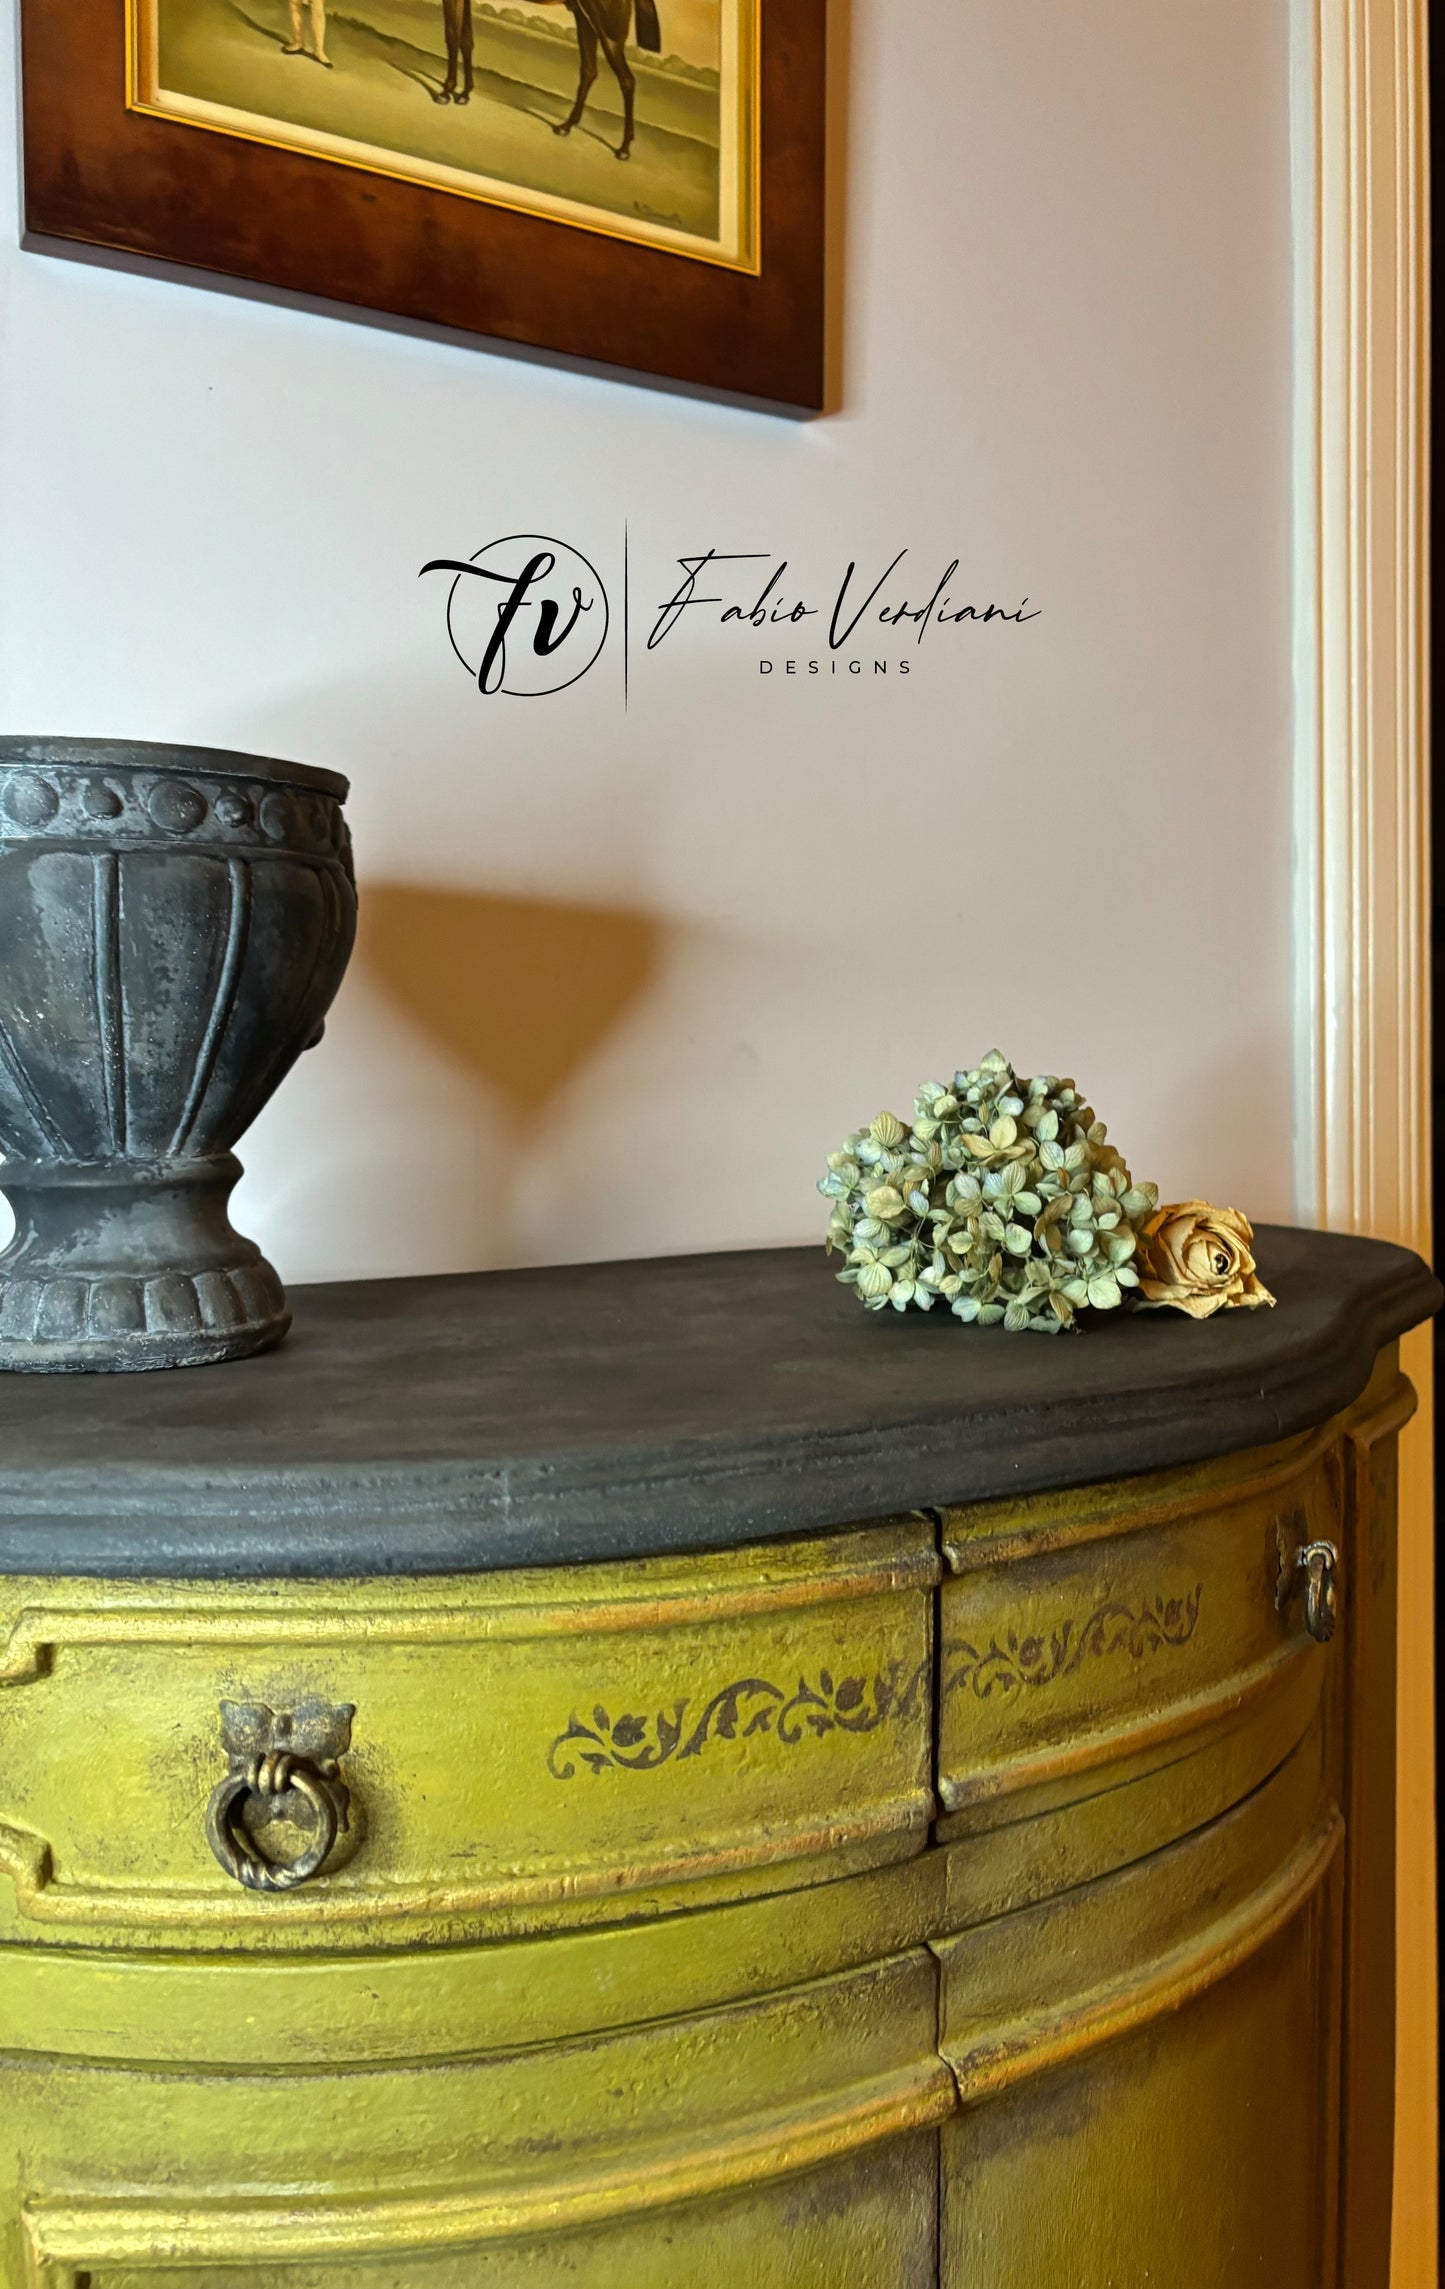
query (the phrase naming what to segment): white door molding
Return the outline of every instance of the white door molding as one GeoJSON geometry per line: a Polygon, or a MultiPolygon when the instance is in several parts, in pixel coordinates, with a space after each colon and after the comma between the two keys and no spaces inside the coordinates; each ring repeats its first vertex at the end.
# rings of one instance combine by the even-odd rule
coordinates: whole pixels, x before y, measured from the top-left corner
{"type": "MultiPolygon", "coordinates": [[[[1430,1248],[1428,652],[1428,0],[1293,0],[1292,17],[1295,381],[1296,1197],[1304,1220],[1430,1248]]],[[[1429,1331],[1406,1346],[1423,1407],[1401,1446],[1400,1991],[1394,2282],[1401,2289],[1436,2283],[1432,1711],[1433,1508],[1429,1331]]]]}
{"type": "Polygon", "coordinates": [[[1310,54],[1297,60],[1296,165],[1297,235],[1296,613],[1299,1088],[1296,1175],[1300,1206],[1325,1223],[1421,1244],[1429,1235],[1426,648],[1426,369],[1427,283],[1426,0],[1303,0],[1310,54]]]}

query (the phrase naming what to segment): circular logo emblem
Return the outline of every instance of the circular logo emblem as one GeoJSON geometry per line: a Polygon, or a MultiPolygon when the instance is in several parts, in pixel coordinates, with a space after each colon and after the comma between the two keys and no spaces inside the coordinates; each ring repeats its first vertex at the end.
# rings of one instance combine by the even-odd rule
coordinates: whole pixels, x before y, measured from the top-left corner
{"type": "Polygon", "coordinates": [[[564,690],[588,672],[604,648],[609,626],[609,603],[599,575],[587,559],[565,543],[525,533],[489,543],[468,560],[436,560],[422,569],[453,573],[447,604],[447,626],[452,649],[485,694],[538,697],[564,690]]]}

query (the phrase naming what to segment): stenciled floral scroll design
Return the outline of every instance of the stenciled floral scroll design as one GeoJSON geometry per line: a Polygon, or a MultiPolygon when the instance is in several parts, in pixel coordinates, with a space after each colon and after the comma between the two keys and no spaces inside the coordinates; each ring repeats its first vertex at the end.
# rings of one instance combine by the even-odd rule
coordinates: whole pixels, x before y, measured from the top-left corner
{"type": "Polygon", "coordinates": [[[710,1745],[767,1734],[787,1749],[834,1732],[866,1734],[914,1715],[926,1688],[930,1666],[927,1659],[913,1667],[893,1660],[884,1670],[835,1678],[828,1669],[819,1670],[813,1683],[801,1676],[794,1691],[760,1677],[739,1678],[714,1694],[695,1716],[696,1697],[684,1697],[649,1715],[622,1710],[614,1718],[600,1702],[586,1720],[575,1714],[548,1751],[547,1766],[555,1780],[571,1780],[581,1764],[598,1773],[610,1768],[647,1773],[667,1763],[697,1757],[710,1745]]]}
{"type": "Polygon", "coordinates": [[[1051,1632],[1021,1635],[1014,1629],[993,1637],[985,1650],[963,1639],[945,1642],[943,1693],[970,1692],[979,1700],[1010,1696],[1021,1689],[1047,1687],[1074,1673],[1085,1661],[1122,1655],[1137,1660],[1165,1648],[1182,1648],[1192,1638],[1199,1618],[1203,1589],[1202,1582],[1184,1596],[1150,1596],[1138,1607],[1112,1600],[1101,1603],[1080,1623],[1069,1617],[1051,1632]]]}

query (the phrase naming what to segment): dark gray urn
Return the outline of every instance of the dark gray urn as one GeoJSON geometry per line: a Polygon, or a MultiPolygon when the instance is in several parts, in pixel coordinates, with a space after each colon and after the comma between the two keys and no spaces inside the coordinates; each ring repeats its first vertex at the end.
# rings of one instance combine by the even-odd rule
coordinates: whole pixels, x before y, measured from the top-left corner
{"type": "Polygon", "coordinates": [[[318,1039],[354,942],[356,903],[341,776],[293,764],[219,751],[129,742],[0,738],[0,1186],[15,1210],[16,1236],[0,1258],[0,1369],[39,1371],[136,1370],[232,1360],[279,1342],[291,1320],[279,1279],[256,1247],[232,1229],[227,1202],[242,1169],[232,1150],[301,1052],[318,1039]]]}

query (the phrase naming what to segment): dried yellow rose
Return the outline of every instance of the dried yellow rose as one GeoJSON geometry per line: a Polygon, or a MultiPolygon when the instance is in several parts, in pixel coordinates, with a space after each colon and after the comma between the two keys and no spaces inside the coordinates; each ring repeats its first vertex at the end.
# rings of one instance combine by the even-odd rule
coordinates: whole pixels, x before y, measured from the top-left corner
{"type": "Polygon", "coordinates": [[[1199,1320],[1209,1317],[1222,1309],[1271,1305],[1276,1301],[1258,1276],[1251,1247],[1253,1232],[1248,1219],[1235,1210],[1196,1200],[1162,1207],[1145,1223],[1139,1253],[1139,1299],[1142,1307],[1174,1307],[1199,1320]]]}

